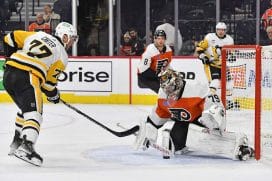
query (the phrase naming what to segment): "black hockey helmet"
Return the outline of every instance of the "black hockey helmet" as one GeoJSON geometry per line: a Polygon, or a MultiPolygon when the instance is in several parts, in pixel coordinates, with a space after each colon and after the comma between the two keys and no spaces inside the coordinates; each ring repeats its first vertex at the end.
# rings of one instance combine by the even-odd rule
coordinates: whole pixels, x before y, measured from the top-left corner
{"type": "Polygon", "coordinates": [[[166,40],[166,34],[164,30],[156,30],[154,34],[154,38],[156,38],[160,36],[164,37],[166,40]]]}

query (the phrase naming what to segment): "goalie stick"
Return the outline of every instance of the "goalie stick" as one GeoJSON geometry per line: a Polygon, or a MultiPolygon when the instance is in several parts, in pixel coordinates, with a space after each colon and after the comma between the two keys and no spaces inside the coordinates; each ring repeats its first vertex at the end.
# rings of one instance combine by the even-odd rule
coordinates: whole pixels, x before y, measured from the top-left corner
{"type": "Polygon", "coordinates": [[[123,137],[128,136],[132,134],[133,134],[139,130],[139,126],[137,125],[133,127],[122,132],[118,132],[111,129],[99,122],[94,119],[81,111],[75,107],[71,105],[65,101],[61,99],[60,100],[61,102],[68,107],[78,113],[86,118],[91,121],[103,128],[114,135],[118,137],[123,137]]]}
{"type": "MultiPolygon", "coordinates": [[[[163,153],[162,154],[165,156],[169,156],[169,157],[174,154],[170,151],[171,150],[166,149],[159,145],[155,143],[151,142],[149,142],[149,146],[150,146],[159,151],[163,153]]],[[[116,124],[116,125],[121,128],[125,130],[128,129],[126,128],[122,125],[119,123],[116,124]]],[[[136,132],[131,134],[133,134],[133,135],[137,136],[136,132]]]]}

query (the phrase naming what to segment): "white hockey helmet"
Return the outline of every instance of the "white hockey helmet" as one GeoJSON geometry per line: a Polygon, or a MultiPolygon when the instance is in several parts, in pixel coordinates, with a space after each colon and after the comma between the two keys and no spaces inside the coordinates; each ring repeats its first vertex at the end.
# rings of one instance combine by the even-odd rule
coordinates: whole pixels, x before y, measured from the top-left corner
{"type": "MultiPolygon", "coordinates": [[[[55,36],[59,37],[61,40],[62,42],[63,40],[63,36],[66,34],[68,37],[68,41],[66,42],[69,42],[71,38],[75,40],[74,41],[75,43],[78,39],[77,31],[75,27],[74,29],[74,26],[69,23],[65,22],[62,22],[58,24],[55,30],[55,36]]],[[[65,46],[66,46],[66,43],[63,42],[65,46]]]]}
{"type": "Polygon", "coordinates": [[[183,87],[184,85],[184,82],[181,73],[176,71],[172,69],[166,69],[166,70],[160,73],[159,73],[158,77],[160,78],[160,86],[165,94],[166,94],[168,99],[178,100],[180,91],[183,87]]]}
{"type": "Polygon", "coordinates": [[[226,24],[223,22],[218,22],[216,26],[216,29],[222,29],[226,30],[227,28],[226,24]]]}

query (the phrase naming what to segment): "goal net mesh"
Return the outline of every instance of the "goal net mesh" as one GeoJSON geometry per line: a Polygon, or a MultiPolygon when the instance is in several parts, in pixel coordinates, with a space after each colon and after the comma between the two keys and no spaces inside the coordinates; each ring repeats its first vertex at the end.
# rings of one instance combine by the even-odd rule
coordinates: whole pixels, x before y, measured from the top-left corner
{"type": "Polygon", "coordinates": [[[241,46],[238,45],[234,46],[228,46],[222,49],[222,79],[221,83],[222,91],[222,100],[224,101],[226,109],[226,118],[228,123],[234,131],[245,132],[249,137],[249,141],[256,151],[256,159],[263,158],[268,158],[272,160],[272,46],[241,46]]]}

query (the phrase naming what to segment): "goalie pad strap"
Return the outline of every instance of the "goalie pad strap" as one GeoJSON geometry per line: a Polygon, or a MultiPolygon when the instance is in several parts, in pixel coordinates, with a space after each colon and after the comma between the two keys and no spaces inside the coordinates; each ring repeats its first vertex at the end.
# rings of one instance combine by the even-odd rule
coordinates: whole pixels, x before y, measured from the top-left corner
{"type": "Polygon", "coordinates": [[[162,127],[164,125],[157,125],[151,120],[149,116],[148,115],[147,120],[146,122],[151,124],[152,125],[156,128],[158,129],[162,127]]]}

